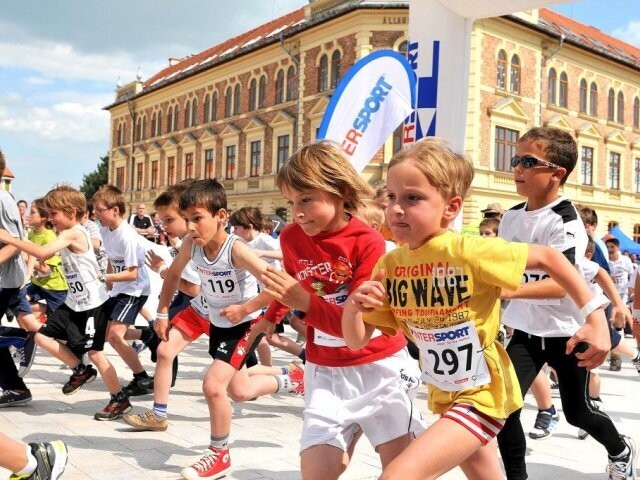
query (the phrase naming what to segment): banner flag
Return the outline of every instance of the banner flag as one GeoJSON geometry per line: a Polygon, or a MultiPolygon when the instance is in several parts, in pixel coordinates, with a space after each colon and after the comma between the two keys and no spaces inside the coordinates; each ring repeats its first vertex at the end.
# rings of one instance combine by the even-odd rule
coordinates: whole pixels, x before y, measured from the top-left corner
{"type": "Polygon", "coordinates": [[[340,81],[325,112],[318,134],[318,139],[327,139],[336,142],[358,172],[362,171],[393,132],[414,110],[416,95],[415,75],[407,59],[397,52],[389,50],[380,50],[371,53],[354,64],[340,81]]]}

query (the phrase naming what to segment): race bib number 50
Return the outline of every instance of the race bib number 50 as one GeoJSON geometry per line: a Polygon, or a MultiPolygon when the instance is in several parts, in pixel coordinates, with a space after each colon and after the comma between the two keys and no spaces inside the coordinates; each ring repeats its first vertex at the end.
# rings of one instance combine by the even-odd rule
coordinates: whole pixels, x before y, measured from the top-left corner
{"type": "Polygon", "coordinates": [[[490,375],[475,326],[471,320],[459,325],[439,329],[427,330],[410,327],[414,338],[421,354],[423,377],[424,381],[432,384],[445,391],[458,391],[483,385],[490,382],[490,375]]]}

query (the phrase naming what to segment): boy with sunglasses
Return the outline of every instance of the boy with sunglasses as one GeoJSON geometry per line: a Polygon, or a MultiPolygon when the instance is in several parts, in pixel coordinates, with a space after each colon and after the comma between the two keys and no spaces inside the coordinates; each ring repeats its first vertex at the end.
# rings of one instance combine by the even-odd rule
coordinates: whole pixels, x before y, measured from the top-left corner
{"type": "MultiPolygon", "coordinates": [[[[563,410],[569,423],[586,431],[607,450],[609,480],[635,478],[635,445],[632,439],[619,434],[611,419],[591,405],[587,388],[589,372],[579,364],[578,354],[586,349],[588,345],[579,345],[571,354],[566,354],[566,342],[583,324],[587,311],[580,310],[561,287],[541,271],[526,270],[521,285],[516,292],[503,291],[502,297],[511,300],[503,315],[503,323],[515,330],[507,349],[524,395],[544,364],[548,363],[557,373],[563,410]]],[[[498,234],[506,240],[551,246],[559,250],[578,268],[585,253],[587,238],[583,224],[572,202],[558,194],[558,190],[575,166],[577,159],[577,145],[569,133],[554,128],[538,127],[527,132],[519,140],[516,154],[511,160],[517,192],[526,198],[526,202],[515,206],[504,214],[498,234]]],[[[510,415],[498,437],[498,441],[508,480],[523,480],[527,478],[525,460],[526,442],[518,410],[510,415]]],[[[594,308],[608,304],[605,297],[597,304],[594,308]]]]}

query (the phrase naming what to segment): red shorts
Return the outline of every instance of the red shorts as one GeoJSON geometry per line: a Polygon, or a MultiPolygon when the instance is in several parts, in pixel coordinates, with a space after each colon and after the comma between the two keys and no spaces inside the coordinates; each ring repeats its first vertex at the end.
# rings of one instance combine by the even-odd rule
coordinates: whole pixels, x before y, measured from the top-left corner
{"type": "Polygon", "coordinates": [[[442,418],[446,418],[456,422],[465,428],[479,439],[485,445],[491,441],[500,431],[505,423],[505,419],[500,419],[489,416],[479,411],[470,405],[466,404],[455,404],[450,410],[441,415],[442,418]]]}
{"type": "Polygon", "coordinates": [[[193,341],[197,339],[204,334],[209,335],[210,327],[210,323],[208,318],[205,318],[198,314],[192,306],[188,306],[177,314],[171,321],[171,325],[179,329],[193,341]]]}

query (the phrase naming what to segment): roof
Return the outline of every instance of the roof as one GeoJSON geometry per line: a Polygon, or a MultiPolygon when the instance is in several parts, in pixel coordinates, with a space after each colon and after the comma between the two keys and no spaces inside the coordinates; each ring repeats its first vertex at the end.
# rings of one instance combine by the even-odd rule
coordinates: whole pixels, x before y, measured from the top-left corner
{"type": "Polygon", "coordinates": [[[625,64],[640,71],[640,48],[634,46],[607,34],[592,26],[589,26],[569,18],[549,9],[542,8],[539,12],[539,27],[555,36],[565,35],[565,41],[575,45],[608,57],[614,60],[625,64]]]}
{"type": "Polygon", "coordinates": [[[15,178],[14,174],[11,171],[8,166],[9,165],[5,165],[5,169],[2,175],[3,178],[15,178]]]}

